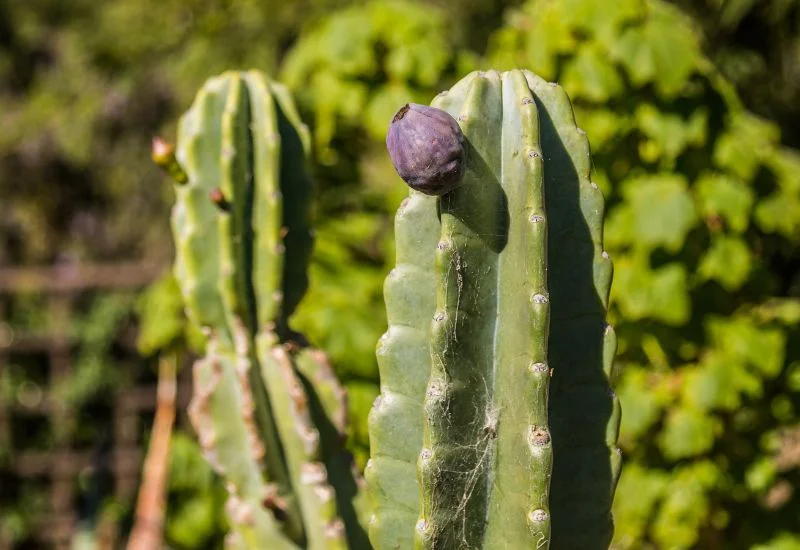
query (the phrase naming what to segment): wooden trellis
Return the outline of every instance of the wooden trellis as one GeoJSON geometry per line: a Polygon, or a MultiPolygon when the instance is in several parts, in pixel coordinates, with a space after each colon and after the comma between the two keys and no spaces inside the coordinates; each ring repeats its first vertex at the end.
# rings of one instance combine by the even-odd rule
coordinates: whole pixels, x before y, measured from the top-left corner
{"type": "MultiPolygon", "coordinates": [[[[75,443],[74,430],[80,411],[73,410],[52,389],[73,372],[69,328],[78,296],[120,290],[133,290],[146,285],[163,271],[163,265],[118,263],[111,265],[79,266],[72,265],[49,268],[0,268],[0,373],[9,366],[12,359],[26,356],[35,357],[40,380],[34,387],[42,389],[31,398],[22,400],[0,394],[0,512],[30,487],[47,496],[41,506],[31,511],[34,529],[23,546],[13,546],[8,533],[4,533],[0,522],[0,550],[31,548],[68,549],[78,526],[78,477],[101,464],[106,465],[113,481],[110,491],[118,502],[133,504],[145,450],[142,446],[142,418],[154,411],[156,403],[156,385],[153,379],[142,385],[118,389],[108,402],[112,403],[110,414],[90,421],[105,424],[110,434],[110,449],[105,449],[98,458],[98,449],[75,443]],[[47,333],[28,333],[17,330],[8,320],[6,308],[19,295],[34,295],[43,300],[51,321],[47,333]],[[46,448],[25,448],[19,433],[21,426],[38,426],[50,436],[46,448]]],[[[117,544],[116,524],[112,521],[102,526],[97,533],[101,547],[112,548],[117,544]]],[[[189,397],[188,379],[184,375],[178,389],[178,405],[185,405],[189,397]]],[[[145,371],[151,367],[131,349],[129,361],[145,371]]]]}

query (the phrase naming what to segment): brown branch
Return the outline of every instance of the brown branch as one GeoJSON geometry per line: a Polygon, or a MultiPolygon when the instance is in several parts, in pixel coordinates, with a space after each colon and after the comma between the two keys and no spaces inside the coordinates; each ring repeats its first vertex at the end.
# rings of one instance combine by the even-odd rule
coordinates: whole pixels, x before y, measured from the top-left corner
{"type": "Polygon", "coordinates": [[[0,292],[6,293],[27,292],[72,292],[87,289],[114,288],[137,288],[150,283],[166,269],[164,264],[150,262],[128,262],[111,264],[60,264],[50,267],[0,267],[0,292]]]}
{"type": "Polygon", "coordinates": [[[159,374],[157,394],[157,407],[151,435],[150,445],[144,465],[141,488],[139,493],[134,524],[128,543],[127,550],[156,550],[162,547],[166,502],[166,491],[169,463],[169,444],[176,413],[176,381],[177,359],[173,353],[159,360],[159,374]]]}

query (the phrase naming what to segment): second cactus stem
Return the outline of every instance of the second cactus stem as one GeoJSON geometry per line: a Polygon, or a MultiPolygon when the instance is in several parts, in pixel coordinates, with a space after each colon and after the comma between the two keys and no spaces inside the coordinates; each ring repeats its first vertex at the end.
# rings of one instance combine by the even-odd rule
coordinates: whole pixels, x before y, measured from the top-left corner
{"type": "Polygon", "coordinates": [[[289,329],[289,318],[306,289],[306,270],[311,248],[309,220],[311,184],[306,171],[308,137],[285,90],[257,71],[228,73],[207,82],[180,123],[176,150],[162,141],[154,142],[153,158],[174,178],[177,198],[171,221],[176,244],[175,269],[190,320],[204,331],[208,340],[205,356],[194,365],[195,393],[189,413],[207,458],[226,483],[229,494],[226,509],[231,525],[227,546],[243,549],[306,549],[367,548],[369,543],[359,521],[360,480],[344,448],[346,409],[344,394],[324,356],[289,329]]]}
{"type": "Polygon", "coordinates": [[[366,473],[375,505],[369,535],[375,548],[516,548],[607,549],[612,531],[610,507],[620,463],[616,442],[620,408],[608,385],[615,344],[613,331],[605,322],[612,264],[602,248],[603,198],[591,180],[588,140],[575,124],[571,104],[562,90],[526,71],[472,73],[432,103],[458,122],[455,128],[420,106],[405,107],[394,118],[387,142],[399,174],[414,172],[407,150],[420,147],[412,161],[432,176],[411,178],[412,192],[396,214],[397,265],[387,279],[385,289],[389,328],[377,347],[382,389],[370,415],[372,457],[366,473]],[[450,176],[463,169],[461,181],[454,186],[450,176]],[[451,151],[460,142],[463,154],[451,151]],[[465,167],[451,165],[462,157],[465,167]]]}

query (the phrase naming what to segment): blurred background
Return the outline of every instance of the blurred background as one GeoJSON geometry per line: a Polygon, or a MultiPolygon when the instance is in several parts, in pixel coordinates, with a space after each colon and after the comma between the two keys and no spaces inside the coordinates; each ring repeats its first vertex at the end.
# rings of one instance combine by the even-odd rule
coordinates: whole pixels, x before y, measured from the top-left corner
{"type": "Polygon", "coordinates": [[[472,69],[525,67],[565,87],[593,147],[594,177],[608,201],[605,242],[616,266],[610,317],[621,340],[615,378],[623,409],[621,441],[625,461],[615,503],[615,549],[800,549],[800,188],[800,0],[439,0],[434,2],[313,0],[0,0],[0,549],[121,548],[130,533],[148,447],[167,482],[165,545],[177,549],[219,548],[225,531],[223,488],[202,457],[184,413],[191,392],[189,366],[194,335],[186,331],[178,289],[169,272],[173,250],[168,221],[173,189],[148,157],[153,135],[174,139],[176,122],[204,80],[227,69],[262,68],[289,86],[313,135],[317,236],[309,290],[293,327],[327,352],[349,391],[352,426],[349,445],[362,467],[368,454],[366,415],[379,388],[373,347],[386,326],[381,283],[394,261],[392,215],[407,191],[390,165],[382,143],[390,116],[406,101],[426,103],[472,69]]]}

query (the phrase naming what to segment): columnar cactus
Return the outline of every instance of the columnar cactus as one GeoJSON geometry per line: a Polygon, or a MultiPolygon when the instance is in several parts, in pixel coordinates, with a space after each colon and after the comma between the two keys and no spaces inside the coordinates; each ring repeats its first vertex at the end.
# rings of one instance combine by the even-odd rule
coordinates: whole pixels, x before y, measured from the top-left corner
{"type": "Polygon", "coordinates": [[[208,341],[205,355],[194,365],[195,393],[189,412],[208,460],[225,479],[229,493],[226,509],[231,523],[230,546],[240,549],[324,549],[368,547],[365,533],[358,521],[359,481],[343,448],[346,418],[345,396],[322,353],[309,348],[288,327],[288,320],[307,287],[306,269],[311,247],[309,212],[311,186],[306,170],[308,135],[284,89],[256,71],[228,73],[208,81],[180,122],[176,155],[163,141],[154,142],[154,158],[174,177],[177,200],[171,217],[176,246],[175,269],[190,320],[205,331],[208,341]]]}
{"type": "MultiPolygon", "coordinates": [[[[405,105],[392,120],[387,142],[395,166],[412,188],[396,218],[397,262],[385,285],[389,328],[377,347],[382,389],[370,415],[372,456],[366,472],[373,499],[369,531],[375,549],[542,548],[591,549],[608,547],[612,530],[610,506],[620,464],[616,443],[620,407],[608,385],[615,348],[614,331],[604,323],[612,268],[602,245],[603,196],[591,181],[588,141],[574,123],[571,104],[561,89],[526,71],[473,73],[434,100],[434,108],[405,105]]],[[[305,274],[311,243],[308,215],[310,183],[305,170],[307,136],[284,90],[257,72],[229,73],[208,82],[180,123],[177,152],[157,141],[153,156],[175,178],[177,201],[173,214],[177,275],[191,320],[208,334],[206,355],[195,364],[195,395],[189,412],[209,461],[227,481],[231,548],[366,548],[369,544],[360,524],[359,481],[341,445],[346,422],[343,394],[321,352],[308,348],[287,322],[306,288],[305,274]]]]}
{"type": "MultiPolygon", "coordinates": [[[[386,280],[385,292],[389,327],[377,347],[382,389],[370,415],[371,458],[366,473],[374,506],[369,535],[375,548],[515,548],[607,549],[612,531],[610,507],[621,460],[616,445],[620,408],[608,384],[616,344],[613,329],[604,322],[613,266],[602,246],[603,197],[590,178],[591,163],[587,138],[575,124],[571,104],[562,89],[526,71],[472,73],[432,102],[454,118],[463,133],[464,176],[438,193],[418,181],[401,206],[396,217],[397,264],[386,280]]],[[[428,150],[428,161],[412,160],[434,175],[455,168],[430,166],[460,157],[439,148],[453,146],[455,129],[441,122],[441,116],[406,118],[428,109],[414,106],[402,108],[391,124],[388,145],[399,174],[411,172],[407,149],[428,150]]]]}

